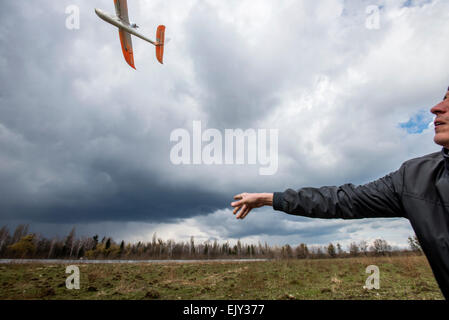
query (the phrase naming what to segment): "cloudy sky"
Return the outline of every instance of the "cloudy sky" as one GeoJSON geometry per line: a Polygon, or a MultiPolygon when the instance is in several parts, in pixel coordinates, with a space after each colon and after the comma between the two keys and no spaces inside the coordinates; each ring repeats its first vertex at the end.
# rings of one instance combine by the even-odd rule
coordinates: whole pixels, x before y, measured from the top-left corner
{"type": "Polygon", "coordinates": [[[164,66],[157,63],[152,45],[133,37],[136,70],[131,69],[123,59],[117,29],[96,17],[94,7],[114,13],[113,0],[3,0],[0,18],[0,225],[30,224],[30,229],[48,236],[65,235],[75,225],[78,235],[104,235],[128,241],[150,240],[155,231],[161,239],[183,241],[194,235],[198,242],[210,239],[295,245],[301,242],[319,245],[337,241],[345,245],[355,241],[383,238],[397,246],[403,246],[413,231],[406,219],[318,220],[289,215],[266,208],[254,211],[243,221],[236,221],[230,208],[233,195],[242,192],[269,192],[348,183],[363,184],[395,170],[408,159],[440,150],[433,142],[430,108],[440,101],[449,83],[446,66],[449,55],[449,2],[441,0],[318,0],[227,0],[128,0],[130,20],[140,26],[139,31],[153,38],[158,24],[166,24],[166,37],[172,38],[165,48],[164,66]],[[278,129],[279,163],[276,175],[259,176],[259,165],[174,165],[170,160],[171,132],[179,127],[192,132],[193,121],[201,121],[203,129],[278,129]],[[80,11],[80,29],[68,29],[66,7],[76,5],[80,11]],[[373,11],[366,8],[373,5],[378,7],[378,26],[373,11]]]}

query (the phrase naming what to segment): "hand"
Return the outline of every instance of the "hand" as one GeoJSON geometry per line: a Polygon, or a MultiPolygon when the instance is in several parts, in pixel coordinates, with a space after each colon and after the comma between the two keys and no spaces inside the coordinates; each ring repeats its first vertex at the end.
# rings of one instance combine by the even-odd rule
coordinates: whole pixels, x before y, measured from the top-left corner
{"type": "Polygon", "coordinates": [[[252,209],[261,207],[265,205],[272,205],[273,198],[273,194],[265,193],[242,193],[235,196],[234,197],[235,200],[240,200],[231,203],[231,206],[234,207],[233,214],[237,214],[236,219],[244,219],[249,213],[252,209]]]}

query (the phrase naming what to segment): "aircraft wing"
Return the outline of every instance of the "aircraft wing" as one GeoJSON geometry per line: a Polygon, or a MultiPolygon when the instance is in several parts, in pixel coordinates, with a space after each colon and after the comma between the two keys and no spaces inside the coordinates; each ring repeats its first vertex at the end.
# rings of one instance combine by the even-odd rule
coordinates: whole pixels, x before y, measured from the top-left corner
{"type": "MultiPolygon", "coordinates": [[[[119,32],[122,49],[124,57],[127,62],[131,67],[135,69],[134,63],[133,52],[131,35],[123,29],[119,27],[119,32]]],[[[126,0],[123,1],[126,3],[126,0]]],[[[115,1],[118,2],[117,0],[115,1]]]]}
{"type": "Polygon", "coordinates": [[[128,9],[127,0],[114,0],[115,7],[116,11],[116,15],[125,23],[129,25],[128,9]]]}

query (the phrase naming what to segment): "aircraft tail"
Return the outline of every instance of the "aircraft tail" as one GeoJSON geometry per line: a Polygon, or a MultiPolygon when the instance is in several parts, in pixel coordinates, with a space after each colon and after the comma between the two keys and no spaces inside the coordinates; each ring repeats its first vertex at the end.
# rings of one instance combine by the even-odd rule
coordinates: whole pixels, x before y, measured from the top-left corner
{"type": "Polygon", "coordinates": [[[163,64],[163,60],[165,36],[165,27],[164,25],[160,25],[159,27],[158,25],[156,36],[156,43],[157,41],[156,48],[156,56],[158,61],[162,64],[163,64]]]}

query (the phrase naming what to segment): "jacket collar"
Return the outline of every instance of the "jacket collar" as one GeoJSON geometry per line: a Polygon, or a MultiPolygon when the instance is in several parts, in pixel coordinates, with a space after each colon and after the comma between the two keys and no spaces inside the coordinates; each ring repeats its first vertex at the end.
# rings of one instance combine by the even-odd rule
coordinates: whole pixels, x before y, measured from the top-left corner
{"type": "Polygon", "coordinates": [[[442,151],[443,156],[445,161],[446,168],[449,172],[449,150],[445,148],[443,148],[442,151]]]}

